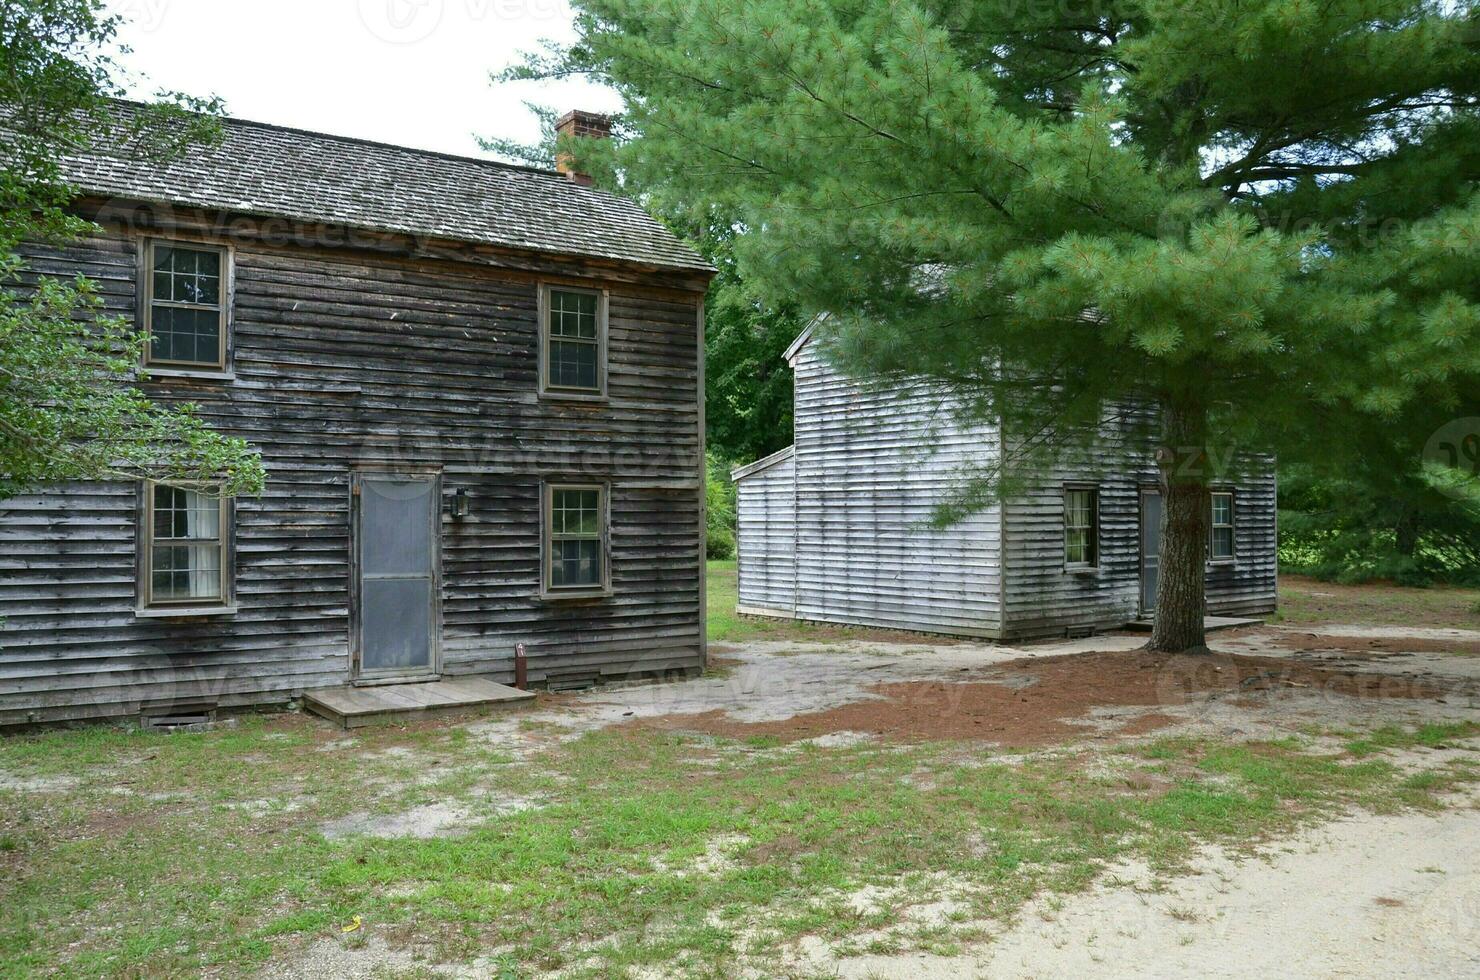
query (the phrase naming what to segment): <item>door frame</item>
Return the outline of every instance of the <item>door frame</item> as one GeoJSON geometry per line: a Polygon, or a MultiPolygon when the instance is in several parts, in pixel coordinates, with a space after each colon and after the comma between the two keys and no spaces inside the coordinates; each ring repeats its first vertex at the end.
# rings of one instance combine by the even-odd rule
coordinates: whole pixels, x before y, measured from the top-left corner
{"type": "MultiPolygon", "coordinates": [[[[1148,496],[1163,497],[1160,487],[1154,484],[1143,484],[1139,487],[1138,498],[1137,551],[1137,606],[1139,615],[1143,617],[1153,615],[1155,610],[1154,604],[1148,607],[1146,603],[1146,583],[1145,579],[1146,563],[1145,545],[1146,501],[1148,496]]],[[[1160,555],[1158,550],[1158,577],[1160,573],[1160,555]]]]}
{"type": "Polygon", "coordinates": [[[368,464],[351,468],[349,486],[349,588],[348,621],[350,659],[349,678],[351,683],[365,686],[390,683],[437,680],[442,674],[443,603],[442,598],[442,471],[440,467],[409,467],[386,464],[368,464]],[[362,660],[362,569],[361,554],[363,543],[361,498],[363,481],[366,477],[427,479],[432,483],[431,532],[431,629],[429,661],[425,669],[364,670],[362,660]]]}

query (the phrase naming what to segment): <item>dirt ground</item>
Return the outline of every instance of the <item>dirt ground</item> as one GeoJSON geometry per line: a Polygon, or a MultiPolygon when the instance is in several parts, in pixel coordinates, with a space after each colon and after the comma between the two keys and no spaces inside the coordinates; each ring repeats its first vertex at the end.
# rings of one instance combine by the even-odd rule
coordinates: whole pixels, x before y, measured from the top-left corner
{"type": "MultiPolygon", "coordinates": [[[[1207,736],[1230,742],[1274,739],[1308,731],[1480,720],[1480,631],[1412,626],[1262,626],[1214,634],[1212,657],[1162,657],[1140,651],[1145,636],[1126,634],[1014,648],[972,643],[776,640],[719,646],[704,677],[674,683],[617,685],[576,694],[544,696],[532,712],[474,722],[468,733],[517,757],[611,726],[705,733],[787,746],[962,740],[1035,753],[1066,745],[1115,747],[1150,733],[1207,736]]],[[[787,950],[788,976],[916,980],[977,977],[1174,976],[1468,977],[1480,975],[1480,801],[1466,797],[1438,814],[1352,814],[1251,851],[1207,848],[1184,875],[1168,879],[1141,866],[1113,867],[1083,893],[1035,898],[1011,924],[980,922],[983,939],[938,952],[840,952],[819,937],[805,936],[787,950]]],[[[371,944],[350,955],[337,943],[322,942],[291,968],[300,976],[369,977],[411,965],[399,951],[371,944]]],[[[907,917],[920,930],[962,925],[946,883],[907,917]]],[[[1402,760],[1418,773],[1453,756],[1442,746],[1402,760]]],[[[872,902],[900,902],[900,897],[868,892],[848,898],[865,915],[872,902]]]]}
{"type": "Polygon", "coordinates": [[[988,667],[958,669],[954,679],[873,684],[866,690],[871,699],[776,721],[738,722],[722,709],[691,715],[675,714],[637,721],[632,724],[737,737],[772,736],[784,743],[844,731],[864,733],[888,740],[980,739],[1014,747],[1038,747],[1095,735],[1134,735],[1177,726],[1181,719],[1160,709],[1216,699],[1244,699],[1252,710],[1260,707],[1260,694],[1304,691],[1362,699],[1439,700],[1454,692],[1440,680],[1309,664],[1280,657],[1221,654],[1214,656],[1169,656],[1136,650],[1029,657],[988,667]],[[1149,709],[1120,715],[1108,725],[1092,725],[1093,719],[1112,709],[1149,709]]]}
{"type": "MultiPolygon", "coordinates": [[[[1359,716],[1365,724],[1475,719],[1480,703],[1480,658],[1467,654],[1480,640],[1480,630],[1324,626],[1318,633],[1286,626],[1263,626],[1212,634],[1212,656],[1162,657],[1140,651],[1145,636],[1128,633],[1017,647],[980,644],[761,641],[715,648],[715,669],[703,677],[682,683],[620,685],[543,700],[536,726],[545,738],[563,738],[613,724],[792,742],[845,733],[894,740],[976,739],[1001,746],[1035,748],[1076,740],[1109,740],[1151,732],[1268,738],[1315,725],[1340,725],[1359,716]]],[[[500,718],[477,726],[484,738],[504,742],[515,752],[528,748],[528,736],[515,721],[500,718]]]]}

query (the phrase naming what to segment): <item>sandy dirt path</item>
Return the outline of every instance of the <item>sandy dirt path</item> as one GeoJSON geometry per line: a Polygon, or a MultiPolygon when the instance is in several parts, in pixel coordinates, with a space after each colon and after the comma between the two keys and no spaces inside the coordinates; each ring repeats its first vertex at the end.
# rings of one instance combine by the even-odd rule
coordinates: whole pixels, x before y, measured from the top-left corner
{"type": "Polygon", "coordinates": [[[1088,892],[1052,903],[1041,900],[1026,909],[1018,925],[960,956],[902,955],[830,960],[822,949],[812,949],[809,966],[847,978],[930,980],[937,978],[1191,977],[1436,978],[1480,977],[1480,809],[1470,806],[1436,815],[1353,816],[1301,834],[1263,857],[1234,859],[1217,852],[1206,854],[1193,874],[1170,879],[1157,891],[1143,869],[1122,869],[1088,892]]]}

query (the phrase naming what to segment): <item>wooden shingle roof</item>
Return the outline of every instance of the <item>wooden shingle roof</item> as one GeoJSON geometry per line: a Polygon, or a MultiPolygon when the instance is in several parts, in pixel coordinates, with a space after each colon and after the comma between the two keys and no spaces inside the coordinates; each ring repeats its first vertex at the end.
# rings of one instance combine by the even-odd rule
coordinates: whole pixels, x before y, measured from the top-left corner
{"type": "Polygon", "coordinates": [[[162,164],[130,150],[125,137],[139,107],[122,101],[112,108],[118,119],[113,136],[100,138],[92,148],[63,158],[63,176],[83,194],[189,207],[567,255],[600,258],[659,268],[710,271],[708,263],[632,200],[572,182],[562,173],[233,119],[224,120],[224,138],[218,145],[191,148],[181,157],[162,164]]]}

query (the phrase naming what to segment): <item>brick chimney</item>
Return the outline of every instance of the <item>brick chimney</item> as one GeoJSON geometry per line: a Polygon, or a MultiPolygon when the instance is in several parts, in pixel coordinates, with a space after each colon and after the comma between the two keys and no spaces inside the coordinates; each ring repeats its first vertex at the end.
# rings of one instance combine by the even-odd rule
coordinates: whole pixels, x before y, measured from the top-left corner
{"type": "MultiPolygon", "coordinates": [[[[557,137],[600,138],[609,138],[611,133],[611,117],[581,110],[573,110],[566,113],[557,120],[555,127],[557,137]]],[[[573,162],[568,153],[556,152],[556,169],[573,182],[589,187],[594,181],[590,175],[576,172],[573,168],[573,162]]]]}

